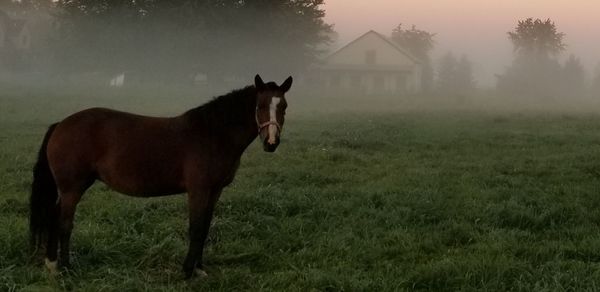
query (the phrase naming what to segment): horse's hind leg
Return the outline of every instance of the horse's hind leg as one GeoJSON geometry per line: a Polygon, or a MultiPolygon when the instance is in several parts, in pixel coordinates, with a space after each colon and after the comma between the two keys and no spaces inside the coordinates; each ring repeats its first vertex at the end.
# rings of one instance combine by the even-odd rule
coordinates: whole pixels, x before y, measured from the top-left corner
{"type": "Polygon", "coordinates": [[[58,207],[57,210],[58,214],[51,216],[57,220],[52,222],[53,226],[50,230],[48,237],[46,265],[51,272],[55,272],[57,268],[57,255],[60,249],[58,261],[62,267],[69,267],[70,263],[69,256],[69,243],[73,226],[73,220],[77,204],[80,200],[83,193],[93,184],[94,179],[86,175],[73,176],[57,175],[58,196],[57,203],[58,207]]]}
{"type": "Polygon", "coordinates": [[[70,239],[73,227],[73,221],[76,207],[82,196],[84,192],[69,192],[67,193],[61,194],[60,201],[60,213],[58,225],[60,245],[60,264],[62,267],[69,268],[70,266],[70,256],[69,252],[70,246],[70,239]]]}
{"type": "MultiPolygon", "coordinates": [[[[48,230],[46,248],[46,253],[45,264],[51,274],[57,273],[57,264],[58,242],[58,220],[49,220],[52,221],[48,223],[49,227],[48,230]]],[[[56,218],[60,215],[56,214],[60,211],[55,208],[48,212],[52,212],[55,213],[48,216],[51,218],[56,218]]]]}
{"type": "Polygon", "coordinates": [[[49,231],[46,252],[46,265],[50,272],[57,272],[57,260],[59,260],[62,267],[69,267],[69,242],[73,225],[73,219],[77,203],[78,203],[83,192],[59,192],[59,196],[57,201],[58,209],[55,217],[56,221],[52,222],[53,226],[49,231]],[[59,249],[60,251],[60,258],[58,259],[59,249]]]}

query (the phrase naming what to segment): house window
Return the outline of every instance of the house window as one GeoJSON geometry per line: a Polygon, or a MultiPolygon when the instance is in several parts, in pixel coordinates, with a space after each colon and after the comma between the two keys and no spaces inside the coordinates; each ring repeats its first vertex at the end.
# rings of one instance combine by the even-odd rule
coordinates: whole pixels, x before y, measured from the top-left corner
{"type": "Polygon", "coordinates": [[[377,64],[376,63],[376,51],[374,50],[367,50],[365,53],[365,58],[366,64],[371,65],[377,64]]]}

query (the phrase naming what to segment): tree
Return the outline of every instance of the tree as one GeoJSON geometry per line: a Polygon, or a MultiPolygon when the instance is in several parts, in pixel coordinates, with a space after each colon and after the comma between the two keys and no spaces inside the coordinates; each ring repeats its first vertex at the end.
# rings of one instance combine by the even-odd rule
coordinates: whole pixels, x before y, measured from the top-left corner
{"type": "Polygon", "coordinates": [[[475,82],[473,74],[472,63],[467,56],[463,54],[460,59],[457,66],[456,73],[458,81],[457,82],[460,94],[467,95],[475,89],[475,82]]]}
{"type": "Polygon", "coordinates": [[[564,95],[567,97],[580,97],[584,95],[585,89],[585,70],[579,58],[575,57],[574,55],[570,55],[566,61],[563,67],[563,74],[562,81],[564,88],[564,95]]]}
{"type": "Polygon", "coordinates": [[[509,38],[513,44],[514,50],[518,55],[530,57],[551,57],[556,56],[565,50],[566,46],[563,41],[565,34],[557,31],[555,23],[549,19],[544,20],[528,18],[526,20],[518,21],[518,24],[514,31],[508,32],[509,38]]]}
{"type": "Polygon", "coordinates": [[[455,97],[461,101],[473,91],[475,85],[472,70],[472,65],[468,58],[464,54],[458,61],[452,52],[448,52],[441,58],[439,63],[436,87],[437,91],[441,94],[455,97]]]}
{"type": "Polygon", "coordinates": [[[12,71],[28,72],[35,67],[39,67],[43,60],[47,60],[47,45],[45,38],[50,30],[51,22],[50,10],[54,4],[51,0],[0,0],[0,27],[2,25],[4,44],[0,49],[0,62],[3,68],[12,71]]]}
{"type": "Polygon", "coordinates": [[[548,19],[544,21],[536,19],[529,18],[525,20],[519,21],[516,27],[513,31],[508,32],[508,36],[513,45],[515,57],[511,66],[507,68],[506,72],[502,75],[498,75],[498,89],[505,93],[522,96],[547,98],[554,99],[560,97],[563,79],[562,76],[562,67],[557,59],[558,55],[565,50],[566,45],[563,43],[564,33],[558,32],[555,23],[548,19]]]}
{"type": "Polygon", "coordinates": [[[436,85],[437,91],[441,93],[454,92],[457,85],[456,74],[458,63],[457,59],[452,52],[448,52],[439,60],[437,79],[436,85]]]}
{"type": "Polygon", "coordinates": [[[31,10],[47,9],[53,6],[53,0],[0,0],[0,7],[4,9],[8,9],[14,11],[19,11],[21,12],[31,10]]]}
{"type": "Polygon", "coordinates": [[[600,99],[600,63],[598,63],[595,68],[594,73],[594,74],[591,85],[591,91],[592,97],[596,99],[600,99]]]}
{"type": "Polygon", "coordinates": [[[416,57],[420,59],[425,59],[429,58],[429,54],[434,47],[434,43],[433,39],[435,34],[422,30],[417,29],[415,25],[412,26],[411,29],[403,29],[400,23],[392,32],[392,39],[401,46],[405,48],[412,54],[416,57]]]}
{"type": "Polygon", "coordinates": [[[406,29],[402,28],[402,24],[399,24],[392,32],[391,39],[402,47],[407,49],[408,51],[422,62],[423,66],[422,86],[425,91],[427,91],[432,87],[433,81],[433,68],[430,55],[431,52],[434,47],[434,38],[435,34],[423,30],[417,29],[414,24],[410,29],[406,29]]]}
{"type": "Polygon", "coordinates": [[[59,16],[60,26],[57,52],[64,68],[69,71],[83,71],[100,70],[106,72],[132,71],[156,78],[180,78],[196,72],[208,73],[210,77],[263,72],[287,74],[301,70],[316,59],[322,44],[328,42],[332,27],[324,22],[323,0],[245,0],[218,0],[204,1],[182,0],[59,0],[58,5],[63,13],[59,16]]]}

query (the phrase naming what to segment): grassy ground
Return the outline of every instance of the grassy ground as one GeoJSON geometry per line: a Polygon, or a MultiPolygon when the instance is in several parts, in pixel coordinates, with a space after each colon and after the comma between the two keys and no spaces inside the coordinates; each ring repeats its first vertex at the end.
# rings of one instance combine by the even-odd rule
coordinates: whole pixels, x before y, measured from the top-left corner
{"type": "Polygon", "coordinates": [[[446,110],[398,110],[402,105],[380,104],[384,111],[373,108],[326,110],[308,102],[291,100],[282,144],[274,155],[262,152],[260,145],[253,144],[244,156],[235,183],[226,190],[219,203],[205,255],[209,278],[183,281],[180,266],[186,250],[186,204],[184,195],[153,199],[137,199],[119,195],[98,184],[87,193],[79,206],[73,238],[73,272],[52,279],[44,271],[41,258],[33,257],[27,246],[28,192],[35,155],[47,124],[73,111],[92,105],[104,105],[143,113],[172,114],[204,101],[183,96],[163,100],[157,96],[86,93],[97,99],[80,99],[77,94],[43,96],[38,92],[1,95],[0,101],[0,290],[75,290],[79,291],[180,290],[378,290],[595,291],[600,289],[600,116],[592,113],[446,110]]]}

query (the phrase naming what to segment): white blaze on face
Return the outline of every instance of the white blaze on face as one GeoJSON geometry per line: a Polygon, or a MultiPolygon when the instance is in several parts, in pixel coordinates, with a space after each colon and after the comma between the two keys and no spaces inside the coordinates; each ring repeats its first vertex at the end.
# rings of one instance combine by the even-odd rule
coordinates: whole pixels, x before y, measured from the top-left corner
{"type": "MultiPolygon", "coordinates": [[[[271,101],[270,108],[270,121],[273,122],[277,123],[276,118],[276,114],[277,106],[280,102],[281,99],[278,97],[273,97],[271,101]]],[[[268,142],[270,144],[275,144],[276,142],[276,137],[278,128],[277,128],[276,124],[272,123],[268,125],[268,131],[269,135],[268,142]]]]}

